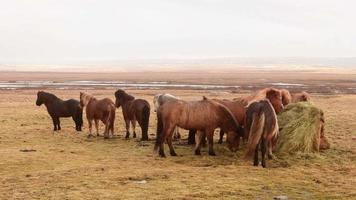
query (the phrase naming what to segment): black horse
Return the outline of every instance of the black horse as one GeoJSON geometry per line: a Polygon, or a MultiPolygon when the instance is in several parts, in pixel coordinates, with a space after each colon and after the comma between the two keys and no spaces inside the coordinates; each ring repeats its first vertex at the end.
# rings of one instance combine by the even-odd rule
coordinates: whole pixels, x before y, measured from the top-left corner
{"type": "Polygon", "coordinates": [[[61,130],[59,117],[72,117],[75,123],[77,131],[81,131],[82,126],[83,122],[82,117],[82,113],[83,111],[79,101],[72,99],[70,99],[66,101],[64,101],[52,94],[43,91],[39,91],[37,94],[37,98],[36,105],[38,106],[42,106],[40,105],[45,104],[47,110],[53,121],[54,129],[54,131],[61,130]]]}

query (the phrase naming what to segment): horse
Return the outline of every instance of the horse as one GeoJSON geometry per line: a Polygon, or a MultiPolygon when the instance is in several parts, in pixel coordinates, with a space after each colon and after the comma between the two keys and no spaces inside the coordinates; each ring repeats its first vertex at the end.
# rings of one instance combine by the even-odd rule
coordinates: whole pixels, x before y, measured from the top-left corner
{"type": "Polygon", "coordinates": [[[268,99],[272,105],[274,109],[277,114],[282,111],[284,107],[282,99],[282,94],[280,90],[273,88],[267,88],[260,90],[253,94],[242,99],[245,102],[247,106],[248,105],[253,102],[258,101],[265,99],[268,99]]]}
{"type": "Polygon", "coordinates": [[[307,92],[303,91],[304,92],[296,93],[295,93],[291,95],[292,99],[293,104],[294,103],[301,102],[306,101],[304,102],[309,102],[310,100],[310,96],[307,92]]]}
{"type": "Polygon", "coordinates": [[[77,131],[81,131],[83,122],[82,117],[82,109],[78,100],[71,99],[64,101],[57,97],[53,94],[42,91],[38,91],[37,95],[36,106],[40,106],[44,103],[46,107],[48,112],[52,119],[54,127],[54,131],[61,130],[60,121],[60,117],[72,117],[72,118],[75,123],[76,129],[77,131]]]}
{"type": "Polygon", "coordinates": [[[86,107],[86,116],[88,121],[89,127],[89,133],[88,137],[94,136],[92,134],[92,122],[94,119],[96,130],[97,136],[99,136],[99,120],[101,120],[105,125],[104,137],[105,139],[110,138],[110,132],[112,137],[114,132],[115,110],[115,106],[114,102],[110,99],[106,98],[99,100],[92,96],[92,95],[81,92],[80,93],[80,104],[83,108],[86,107]]]}
{"type": "Polygon", "coordinates": [[[172,144],[172,135],[175,127],[178,126],[188,130],[197,129],[199,134],[195,136],[197,140],[195,150],[195,155],[201,155],[200,150],[201,139],[206,135],[208,139],[209,149],[209,155],[214,156],[216,155],[213,148],[213,138],[214,130],[218,127],[222,127],[228,134],[235,134],[240,127],[239,124],[229,109],[225,106],[217,102],[204,98],[203,100],[197,101],[189,101],[189,102],[181,100],[167,102],[158,108],[157,113],[157,135],[154,150],[160,149],[158,150],[159,156],[165,157],[164,148],[164,141],[167,141],[170,151],[170,156],[177,156],[177,155],[172,144]]]}
{"type": "MultiPolygon", "coordinates": [[[[218,99],[211,99],[225,106],[231,111],[238,122],[241,125],[240,128],[237,133],[239,138],[242,137],[246,142],[247,140],[247,138],[245,132],[243,128],[243,125],[245,121],[245,116],[246,110],[245,106],[242,102],[238,101],[229,100],[225,99],[222,100],[218,99]]],[[[222,144],[223,140],[223,137],[225,133],[226,132],[222,129],[220,129],[220,137],[218,143],[221,144],[222,144]]],[[[238,143],[239,145],[239,141],[237,141],[238,143]]]]}
{"type": "Polygon", "coordinates": [[[254,166],[258,166],[258,154],[260,149],[262,153],[262,166],[267,168],[265,155],[266,151],[270,160],[272,157],[272,149],[275,147],[278,135],[279,127],[276,113],[272,105],[269,100],[266,99],[251,103],[248,107],[246,113],[246,123],[245,129],[249,134],[248,145],[247,150],[245,156],[246,159],[251,157],[254,152],[254,166]]]}
{"type": "Polygon", "coordinates": [[[142,136],[142,140],[148,140],[148,131],[150,112],[150,106],[148,102],[146,100],[142,99],[136,99],[132,96],[126,93],[124,90],[118,89],[115,93],[116,102],[115,103],[115,104],[118,109],[121,105],[122,107],[122,111],[124,118],[126,126],[126,138],[129,138],[130,133],[129,130],[130,126],[130,122],[131,122],[133,130],[133,136],[135,139],[136,135],[135,129],[136,125],[136,121],[138,122],[141,128],[142,136]]]}
{"type": "Polygon", "coordinates": [[[290,90],[285,89],[281,89],[280,91],[282,96],[282,100],[283,106],[287,106],[288,104],[292,102],[292,97],[290,92],[288,91],[290,90]]]}
{"type": "MultiPolygon", "coordinates": [[[[154,112],[157,112],[157,109],[163,104],[168,101],[175,101],[181,99],[179,98],[167,93],[164,94],[156,94],[153,98],[154,112]]],[[[181,137],[180,133],[179,132],[179,127],[177,126],[174,131],[174,139],[180,139],[181,137]]]]}

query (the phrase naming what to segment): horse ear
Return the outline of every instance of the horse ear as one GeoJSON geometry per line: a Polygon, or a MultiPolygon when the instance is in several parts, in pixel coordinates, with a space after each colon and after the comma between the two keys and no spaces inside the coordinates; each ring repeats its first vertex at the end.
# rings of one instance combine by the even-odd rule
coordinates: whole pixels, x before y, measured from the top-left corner
{"type": "Polygon", "coordinates": [[[203,100],[207,100],[209,99],[205,96],[203,96],[203,100]]]}

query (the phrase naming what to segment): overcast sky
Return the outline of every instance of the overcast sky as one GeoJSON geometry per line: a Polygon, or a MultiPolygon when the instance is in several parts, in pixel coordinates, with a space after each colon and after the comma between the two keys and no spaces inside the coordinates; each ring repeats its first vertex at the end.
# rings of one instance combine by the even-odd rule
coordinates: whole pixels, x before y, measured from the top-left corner
{"type": "Polygon", "coordinates": [[[292,1],[282,0],[129,0],[122,1],[115,0],[3,0],[0,6],[0,64],[12,63],[49,64],[127,59],[174,58],[248,57],[352,57],[356,56],[356,0],[296,0],[292,1]]]}

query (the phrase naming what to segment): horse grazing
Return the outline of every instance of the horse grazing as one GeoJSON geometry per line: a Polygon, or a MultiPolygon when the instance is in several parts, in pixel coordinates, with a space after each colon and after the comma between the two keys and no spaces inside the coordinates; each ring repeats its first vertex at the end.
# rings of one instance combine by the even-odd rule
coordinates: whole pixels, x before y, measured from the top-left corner
{"type": "Polygon", "coordinates": [[[80,104],[82,107],[86,107],[86,116],[88,121],[89,127],[89,133],[88,137],[94,136],[92,134],[92,122],[94,119],[96,130],[97,136],[99,136],[99,120],[101,120],[105,125],[104,138],[106,139],[110,137],[110,132],[112,137],[113,135],[114,130],[115,112],[115,106],[114,102],[110,99],[109,98],[105,98],[100,100],[98,100],[94,97],[91,95],[81,92],[80,93],[80,104]]]}
{"type": "Polygon", "coordinates": [[[290,90],[285,89],[281,89],[280,91],[282,96],[282,100],[283,106],[287,106],[288,104],[292,102],[292,97],[290,92],[288,91],[290,90]]]}
{"type": "Polygon", "coordinates": [[[303,91],[304,92],[296,93],[295,93],[291,95],[292,99],[293,104],[294,103],[301,102],[305,101],[303,102],[309,102],[310,100],[310,96],[307,92],[303,91]]]}
{"type": "MultiPolygon", "coordinates": [[[[154,108],[154,112],[157,112],[157,110],[160,106],[169,101],[175,101],[181,99],[179,98],[167,93],[164,94],[158,94],[154,96],[153,100],[154,108]]],[[[179,132],[179,127],[176,127],[174,133],[174,139],[180,139],[181,137],[180,133],[179,132]]]]}
{"type": "Polygon", "coordinates": [[[258,101],[265,99],[268,99],[272,105],[274,109],[277,114],[282,111],[284,107],[282,99],[282,94],[280,90],[273,88],[266,88],[258,91],[254,94],[244,98],[245,103],[248,105],[253,102],[258,101]]]}
{"type": "Polygon", "coordinates": [[[47,110],[53,121],[54,129],[54,131],[61,130],[60,121],[59,117],[72,117],[75,123],[76,129],[77,131],[81,131],[82,126],[83,122],[82,117],[82,109],[78,100],[71,99],[64,101],[57,97],[53,94],[42,91],[38,91],[37,96],[36,105],[38,106],[42,106],[40,105],[45,104],[47,110]]]}
{"type": "MultiPolygon", "coordinates": [[[[245,117],[246,111],[245,105],[240,101],[229,100],[225,99],[221,100],[217,99],[211,99],[225,106],[229,109],[236,119],[240,125],[243,125],[245,121],[245,117]]],[[[238,138],[242,137],[246,142],[247,140],[247,136],[244,132],[243,126],[240,126],[240,128],[237,133],[238,133],[237,136],[238,138]]],[[[220,137],[218,143],[221,144],[222,144],[225,131],[222,129],[220,129],[220,137]]],[[[239,146],[239,141],[237,141],[237,149],[239,146]]]]}
{"type": "Polygon", "coordinates": [[[198,101],[191,101],[189,102],[181,100],[167,102],[158,108],[157,113],[157,135],[154,149],[157,150],[159,147],[159,154],[161,157],[165,157],[164,148],[164,142],[167,141],[170,151],[171,156],[176,156],[176,154],[172,144],[172,135],[175,127],[177,126],[189,130],[196,129],[200,134],[196,134],[196,141],[195,154],[200,156],[200,146],[202,138],[206,135],[208,139],[209,147],[209,155],[216,155],[213,149],[213,140],[214,130],[219,127],[223,128],[229,134],[235,134],[240,127],[234,116],[226,106],[211,100],[205,98],[205,99],[198,101]]]}
{"type": "Polygon", "coordinates": [[[116,102],[115,104],[118,109],[121,105],[122,107],[122,111],[124,118],[126,126],[126,138],[129,138],[130,133],[129,130],[130,126],[130,122],[131,122],[133,130],[133,136],[135,139],[136,135],[135,129],[136,125],[136,121],[138,122],[141,128],[142,134],[142,140],[148,140],[148,131],[150,112],[150,106],[148,102],[146,100],[142,99],[136,99],[132,96],[128,94],[123,90],[120,89],[115,92],[116,102]]]}
{"type": "Polygon", "coordinates": [[[261,101],[251,103],[247,109],[246,114],[246,124],[245,128],[249,135],[247,151],[244,158],[250,158],[254,152],[254,166],[258,166],[258,154],[260,149],[262,153],[262,166],[266,168],[266,160],[265,155],[267,151],[267,153],[269,158],[272,158],[272,149],[275,147],[279,130],[277,117],[272,105],[269,100],[259,100],[261,101]]]}

